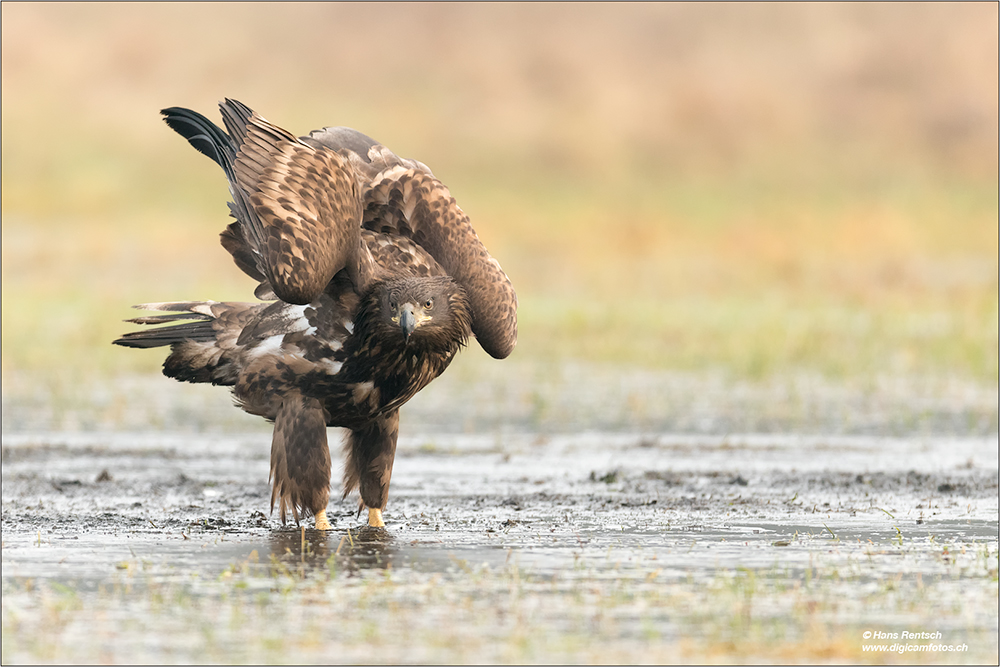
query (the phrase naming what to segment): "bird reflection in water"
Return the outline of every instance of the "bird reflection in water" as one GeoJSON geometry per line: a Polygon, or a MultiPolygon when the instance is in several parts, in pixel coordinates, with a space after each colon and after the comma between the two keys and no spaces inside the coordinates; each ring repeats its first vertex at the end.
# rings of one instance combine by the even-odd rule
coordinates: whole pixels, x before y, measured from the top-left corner
{"type": "Polygon", "coordinates": [[[309,529],[302,527],[292,530],[277,530],[271,533],[271,553],[280,561],[290,567],[303,567],[313,570],[326,570],[336,569],[350,573],[368,569],[386,569],[392,567],[393,561],[398,559],[399,553],[392,534],[383,528],[365,527],[328,531],[309,529]]]}

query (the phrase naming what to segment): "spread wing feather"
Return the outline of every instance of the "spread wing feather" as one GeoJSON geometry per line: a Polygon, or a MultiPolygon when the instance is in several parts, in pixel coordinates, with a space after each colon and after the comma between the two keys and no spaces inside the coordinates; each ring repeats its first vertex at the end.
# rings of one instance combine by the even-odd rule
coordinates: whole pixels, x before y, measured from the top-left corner
{"type": "Polygon", "coordinates": [[[231,253],[238,267],[251,277],[263,284],[258,289],[270,290],[264,270],[266,263],[262,255],[256,250],[257,246],[247,243],[244,233],[253,233],[255,216],[244,193],[236,185],[234,164],[239,147],[224,131],[200,113],[181,107],[170,107],[161,111],[167,125],[186,138],[192,146],[212,159],[223,168],[228,179],[232,200],[229,204],[230,213],[238,221],[231,224],[220,234],[222,246],[231,253]]]}
{"type": "Polygon", "coordinates": [[[233,200],[229,204],[230,212],[237,222],[231,223],[220,235],[221,244],[232,256],[238,267],[245,273],[260,283],[255,293],[261,300],[272,300],[278,297],[273,293],[264,270],[267,261],[246,240],[243,229],[252,230],[255,218],[244,193],[235,187],[234,161],[239,148],[225,132],[201,114],[185,108],[171,107],[161,111],[167,124],[187,139],[192,146],[212,159],[224,169],[230,184],[230,190],[233,200]]]}
{"type": "Polygon", "coordinates": [[[366,229],[409,238],[429,253],[468,294],[473,313],[472,329],[483,349],[496,358],[508,357],[516,342],[517,332],[516,310],[517,298],[511,282],[498,263],[488,252],[471,225],[469,218],[456,202],[445,185],[424,170],[398,165],[378,174],[367,192],[363,223],[366,229]]]}
{"type": "Polygon", "coordinates": [[[309,146],[284,130],[270,123],[239,102],[227,99],[221,106],[225,123],[231,137],[240,147],[234,163],[235,188],[248,196],[250,217],[243,227],[245,241],[264,259],[263,272],[275,294],[283,301],[305,305],[321,294],[336,273],[345,267],[352,276],[357,275],[357,256],[360,234],[361,206],[356,176],[347,159],[326,148],[309,146]]]}
{"type": "Polygon", "coordinates": [[[328,127],[312,132],[301,140],[312,145],[326,147],[348,157],[357,173],[368,181],[364,194],[363,225],[366,229],[412,240],[433,257],[467,292],[473,309],[473,330],[483,349],[496,358],[508,357],[516,342],[516,294],[510,281],[496,260],[490,256],[475,232],[467,216],[457,204],[445,185],[437,180],[427,166],[415,160],[401,158],[368,136],[349,128],[328,127]]]}

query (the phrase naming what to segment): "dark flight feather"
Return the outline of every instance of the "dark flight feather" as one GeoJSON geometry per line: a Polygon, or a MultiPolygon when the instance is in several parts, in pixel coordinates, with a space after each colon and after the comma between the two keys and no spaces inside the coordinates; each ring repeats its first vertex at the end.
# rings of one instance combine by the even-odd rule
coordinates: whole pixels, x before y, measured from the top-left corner
{"type": "Polygon", "coordinates": [[[172,107],[161,111],[168,126],[186,138],[192,146],[225,169],[235,155],[237,148],[226,134],[212,122],[201,114],[185,108],[177,107],[172,107]]]}

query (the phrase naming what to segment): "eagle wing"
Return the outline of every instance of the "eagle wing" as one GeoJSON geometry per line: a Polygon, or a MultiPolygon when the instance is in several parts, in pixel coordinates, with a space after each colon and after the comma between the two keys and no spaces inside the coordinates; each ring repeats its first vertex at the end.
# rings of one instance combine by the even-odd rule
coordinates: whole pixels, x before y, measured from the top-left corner
{"type": "Polygon", "coordinates": [[[228,99],[220,106],[229,135],[240,146],[234,162],[235,187],[248,203],[243,235],[251,248],[263,260],[261,268],[273,291],[281,300],[295,304],[307,304],[320,295],[338,271],[346,267],[351,275],[356,275],[360,228],[361,203],[356,176],[348,160],[330,149],[310,147],[286,131],[270,123],[241,103],[228,99]]]}
{"type": "Polygon", "coordinates": [[[314,131],[301,141],[317,147],[326,147],[348,157],[359,176],[368,180],[362,190],[364,208],[362,224],[365,229],[398,238],[409,239],[432,257],[467,293],[473,313],[472,329],[483,349],[495,358],[504,358],[512,352],[517,336],[517,298],[511,282],[497,261],[490,255],[474,230],[468,216],[458,205],[446,186],[434,176],[428,168],[418,161],[401,158],[369,137],[351,129],[337,127],[314,131]]]}
{"type": "Polygon", "coordinates": [[[219,163],[227,174],[233,199],[230,207],[237,221],[222,234],[222,242],[243,271],[266,284],[257,290],[260,297],[274,296],[291,304],[308,304],[321,294],[338,271],[346,268],[353,279],[357,276],[360,235],[361,203],[358,180],[348,159],[328,148],[311,146],[269,122],[238,101],[226,99],[220,106],[228,135],[198,113],[177,107],[162,111],[168,124],[187,138],[193,146],[219,163]]]}

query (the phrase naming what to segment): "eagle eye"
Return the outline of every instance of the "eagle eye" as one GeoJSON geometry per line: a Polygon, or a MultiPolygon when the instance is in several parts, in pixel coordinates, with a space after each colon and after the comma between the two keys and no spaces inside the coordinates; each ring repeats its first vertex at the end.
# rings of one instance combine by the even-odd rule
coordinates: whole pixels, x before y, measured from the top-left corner
{"type": "Polygon", "coordinates": [[[430,299],[430,298],[425,301],[423,305],[424,309],[429,310],[433,307],[433,299],[430,299]]]}

